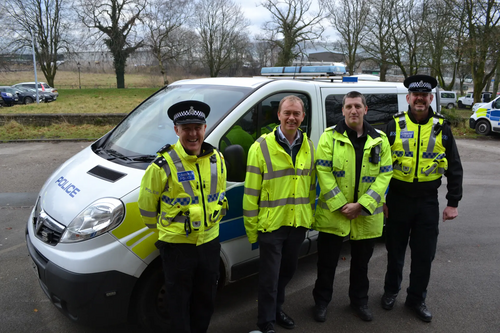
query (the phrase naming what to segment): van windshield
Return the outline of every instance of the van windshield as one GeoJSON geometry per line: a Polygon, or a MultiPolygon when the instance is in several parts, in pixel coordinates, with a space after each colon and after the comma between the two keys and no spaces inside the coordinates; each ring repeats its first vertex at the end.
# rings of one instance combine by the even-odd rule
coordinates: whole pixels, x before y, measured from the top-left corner
{"type": "Polygon", "coordinates": [[[232,109],[251,92],[251,88],[247,87],[195,84],[181,84],[169,86],[159,91],[148,99],[132,112],[118,125],[101,145],[93,148],[95,152],[108,156],[108,160],[124,162],[150,162],[160,148],[167,144],[175,144],[178,138],[174,130],[173,122],[168,116],[167,111],[171,105],[184,100],[197,100],[205,102],[210,106],[211,110],[207,120],[207,126],[206,133],[210,133],[213,127],[232,109]]]}

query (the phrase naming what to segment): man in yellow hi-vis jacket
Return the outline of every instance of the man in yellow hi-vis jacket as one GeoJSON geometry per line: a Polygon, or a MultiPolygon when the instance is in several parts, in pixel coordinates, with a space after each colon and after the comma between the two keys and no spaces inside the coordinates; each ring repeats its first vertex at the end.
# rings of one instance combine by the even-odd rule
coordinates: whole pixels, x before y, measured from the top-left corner
{"type": "Polygon", "coordinates": [[[294,321],[282,309],[285,296],[285,287],[292,278],[296,269],[300,247],[304,240],[306,231],[310,228],[313,218],[315,198],[314,145],[299,128],[305,116],[303,100],[291,94],[281,100],[278,110],[278,117],[281,123],[272,132],[262,135],[249,150],[243,203],[245,228],[250,243],[259,242],[260,256],[258,303],[258,319],[257,324],[262,332],[274,332],[274,323],[289,329],[296,327],[294,321]]]}
{"type": "Polygon", "coordinates": [[[319,231],[318,240],[318,267],[317,278],[313,292],[315,302],[314,319],[320,322],[326,321],[326,309],[332,298],[334,277],[342,245],[345,237],[349,235],[351,250],[350,282],[349,291],[350,305],[361,320],[372,321],[372,314],[367,305],[369,282],[367,274],[369,261],[373,253],[376,238],[382,236],[383,226],[383,202],[385,202],[385,194],[392,175],[392,166],[391,151],[386,135],[374,128],[363,119],[368,110],[365,97],[355,90],[344,95],[342,110],[345,120],[340,121],[337,125],[326,129],[321,136],[317,149],[316,169],[321,192],[319,198],[313,228],[319,231]]]}
{"type": "Polygon", "coordinates": [[[167,145],[160,149],[158,156],[147,169],[142,181],[138,201],[141,215],[146,225],[151,228],[158,228],[159,233],[157,245],[160,251],[165,277],[166,297],[164,298],[169,312],[171,325],[170,331],[186,333],[207,331],[214,308],[216,289],[219,277],[220,246],[219,239],[219,222],[225,214],[227,203],[225,196],[226,184],[226,174],[223,156],[212,146],[204,141],[206,120],[211,108],[201,101],[185,101],[172,105],[167,112],[174,123],[174,128],[180,140],[173,145],[167,145]]]}

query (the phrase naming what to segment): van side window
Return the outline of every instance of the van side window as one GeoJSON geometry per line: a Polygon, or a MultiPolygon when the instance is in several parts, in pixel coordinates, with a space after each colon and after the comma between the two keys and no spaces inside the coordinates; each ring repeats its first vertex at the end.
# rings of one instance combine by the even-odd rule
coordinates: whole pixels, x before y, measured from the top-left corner
{"type": "MultiPolygon", "coordinates": [[[[365,118],[371,125],[379,129],[384,130],[385,125],[392,119],[393,115],[399,112],[397,94],[364,94],[367,102],[368,112],[365,118]]],[[[325,100],[325,104],[327,127],[330,127],[338,124],[344,117],[342,114],[342,102],[344,95],[342,94],[336,95],[332,94],[327,96],[325,100]]]]}
{"type": "Polygon", "coordinates": [[[309,135],[310,133],[311,105],[309,97],[303,94],[297,93],[285,92],[270,96],[255,105],[240,118],[222,137],[219,143],[219,150],[223,153],[227,146],[234,144],[238,144],[242,146],[246,154],[248,154],[248,150],[255,140],[263,134],[272,132],[276,126],[280,124],[277,114],[280,101],[286,96],[293,94],[302,99],[306,112],[306,116],[301,125],[302,130],[309,135]]]}

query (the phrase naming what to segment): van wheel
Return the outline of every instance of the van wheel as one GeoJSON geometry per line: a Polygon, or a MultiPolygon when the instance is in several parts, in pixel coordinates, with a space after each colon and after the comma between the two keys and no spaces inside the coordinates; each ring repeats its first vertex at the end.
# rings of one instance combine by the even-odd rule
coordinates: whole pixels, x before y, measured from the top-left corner
{"type": "Polygon", "coordinates": [[[460,100],[458,103],[458,107],[460,108],[464,108],[464,106],[462,102],[460,100]]]}
{"type": "Polygon", "coordinates": [[[161,265],[156,265],[153,269],[146,273],[147,275],[141,278],[136,294],[136,306],[135,311],[137,321],[140,326],[153,332],[170,332],[169,327],[169,315],[165,304],[166,292],[164,284],[164,275],[161,265]]]}
{"type": "Polygon", "coordinates": [[[35,101],[30,97],[29,96],[24,99],[24,104],[31,104],[35,101]]]}
{"type": "Polygon", "coordinates": [[[491,127],[489,122],[485,120],[479,120],[476,125],[475,128],[477,134],[484,135],[488,135],[490,132],[491,127]]]}
{"type": "Polygon", "coordinates": [[[455,107],[453,103],[449,103],[447,106],[447,109],[453,109],[455,107]]]}

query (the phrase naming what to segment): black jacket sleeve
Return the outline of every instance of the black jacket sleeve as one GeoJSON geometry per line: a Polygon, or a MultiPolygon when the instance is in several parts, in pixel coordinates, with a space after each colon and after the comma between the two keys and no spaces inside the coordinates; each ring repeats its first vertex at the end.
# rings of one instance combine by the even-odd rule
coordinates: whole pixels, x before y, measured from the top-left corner
{"type": "Polygon", "coordinates": [[[458,207],[458,203],[462,197],[463,189],[462,185],[463,181],[463,170],[457,146],[450,127],[448,123],[444,123],[442,137],[442,143],[446,150],[446,156],[448,163],[448,168],[444,175],[447,177],[447,193],[446,198],[448,202],[447,206],[454,207],[458,207]]]}

